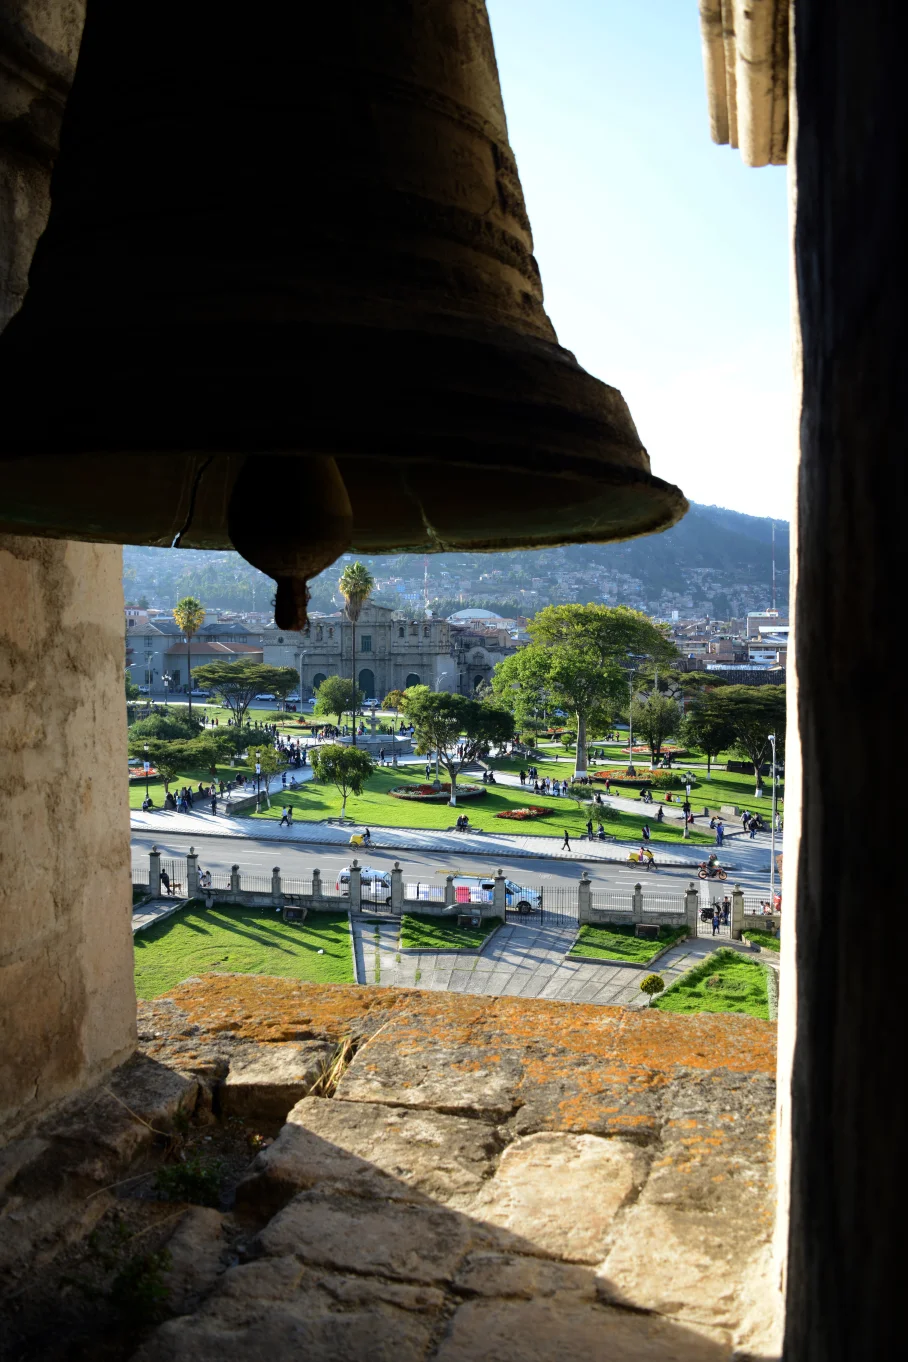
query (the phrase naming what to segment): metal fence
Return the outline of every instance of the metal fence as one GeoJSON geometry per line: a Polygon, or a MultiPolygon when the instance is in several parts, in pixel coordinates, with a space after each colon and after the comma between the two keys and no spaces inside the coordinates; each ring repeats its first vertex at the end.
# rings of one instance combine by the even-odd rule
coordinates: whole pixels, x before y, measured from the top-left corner
{"type": "MultiPolygon", "coordinates": [[[[403,888],[404,901],[430,902],[443,903],[445,895],[445,885],[420,881],[405,881],[403,888]]],[[[455,889],[455,901],[459,902],[482,901],[477,892],[477,898],[463,897],[458,898],[455,889]]],[[[470,894],[469,887],[460,887],[470,894]]]]}
{"type": "Polygon", "coordinates": [[[195,892],[197,886],[193,885],[191,889],[187,886],[186,861],[182,859],[165,859],[161,858],[161,883],[162,893],[167,894],[169,884],[169,890],[173,895],[186,896],[195,892]]]}
{"type": "Polygon", "coordinates": [[[149,883],[149,870],[145,868],[132,867],[132,882],[135,887],[147,887],[149,883]]]}
{"type": "Polygon", "coordinates": [[[231,882],[229,871],[212,871],[207,872],[211,878],[211,889],[226,891],[230,889],[231,882]]]}
{"type": "Polygon", "coordinates": [[[652,912],[686,914],[685,895],[661,896],[654,896],[643,894],[642,899],[643,912],[652,912]]]}
{"type": "Polygon", "coordinates": [[[250,893],[270,894],[272,890],[272,875],[257,875],[240,872],[240,886],[242,891],[250,893]]]}
{"type": "Polygon", "coordinates": [[[768,894],[764,897],[750,896],[744,895],[744,908],[743,910],[745,915],[764,915],[765,911],[764,905],[771,908],[771,900],[768,894]]]}
{"type": "Polygon", "coordinates": [[[626,892],[593,890],[591,894],[591,907],[596,910],[615,912],[626,912],[630,915],[633,911],[633,902],[632,895],[626,892]]]}
{"type": "Polygon", "coordinates": [[[579,916],[578,889],[576,885],[545,885],[539,889],[540,897],[541,919],[544,924],[567,926],[577,924],[579,916]]]}
{"type": "Polygon", "coordinates": [[[285,896],[292,897],[311,896],[313,892],[313,882],[311,878],[305,879],[290,879],[282,878],[282,890],[285,896]]]}

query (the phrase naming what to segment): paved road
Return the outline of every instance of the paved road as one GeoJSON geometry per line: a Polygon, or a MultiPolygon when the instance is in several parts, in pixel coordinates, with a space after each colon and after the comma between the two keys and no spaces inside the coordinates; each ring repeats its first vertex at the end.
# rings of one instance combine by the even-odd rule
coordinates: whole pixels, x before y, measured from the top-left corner
{"type": "MultiPolygon", "coordinates": [[[[641,879],[639,869],[616,863],[575,862],[565,859],[521,857],[509,863],[503,858],[440,851],[406,852],[373,848],[366,853],[357,853],[361,863],[388,871],[398,860],[406,878],[427,878],[426,871],[441,884],[447,874],[487,874],[500,865],[507,876],[520,883],[567,886],[577,883],[584,868],[597,888],[632,892],[634,883],[641,879]]],[[[134,830],[132,836],[133,866],[146,870],[151,846],[156,844],[164,856],[182,857],[195,844],[203,870],[228,871],[234,863],[256,875],[268,874],[277,865],[287,878],[308,878],[313,867],[321,869],[325,881],[351,862],[350,847],[275,844],[253,838],[194,838],[188,834],[158,835],[134,830]]],[[[739,882],[746,894],[768,893],[767,877],[761,868],[769,858],[748,845],[742,859],[749,860],[727,883],[739,882]]],[[[642,877],[645,893],[682,893],[692,878],[689,869],[668,867],[642,877]]],[[[739,860],[737,844],[733,854],[739,860]]]]}

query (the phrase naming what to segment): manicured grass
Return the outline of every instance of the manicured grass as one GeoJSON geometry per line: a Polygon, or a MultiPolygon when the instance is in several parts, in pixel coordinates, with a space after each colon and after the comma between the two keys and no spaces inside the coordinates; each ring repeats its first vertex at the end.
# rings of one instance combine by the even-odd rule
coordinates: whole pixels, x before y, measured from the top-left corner
{"type": "Polygon", "coordinates": [[[652,1005],[659,1010],[683,1013],[709,1012],[714,1013],[732,1012],[746,1014],[756,1018],[769,1019],[766,972],[763,966],[728,948],[718,950],[685,974],[656,998],[652,1005]]]}
{"type": "Polygon", "coordinates": [[[137,997],[145,999],[158,997],[188,977],[211,972],[229,972],[270,975],[323,983],[354,983],[347,914],[310,913],[302,926],[284,923],[275,911],[221,904],[208,909],[196,900],[183,911],[135,936],[135,972],[137,997]]]}
{"type": "Polygon", "coordinates": [[[661,925],[658,940],[648,940],[635,937],[633,924],[616,924],[604,926],[586,924],[581,926],[578,938],[569,954],[569,958],[585,958],[618,960],[644,964],[649,962],[657,952],[687,936],[688,930],[686,926],[675,928],[661,925]]]}
{"type": "MultiPolygon", "coordinates": [[[[511,786],[487,787],[483,795],[457,803],[456,809],[445,803],[424,803],[396,798],[387,793],[394,786],[423,783],[423,771],[407,768],[379,768],[372,774],[361,796],[351,796],[347,803],[347,817],[367,826],[409,827],[442,831],[452,827],[459,813],[466,813],[473,827],[503,835],[538,835],[561,838],[566,827],[573,839],[580,839],[585,830],[587,805],[581,814],[573,798],[535,795],[511,786]],[[552,815],[524,821],[495,818],[501,810],[525,807],[529,804],[550,809],[552,815]]],[[[340,797],[335,788],[311,780],[299,791],[279,791],[272,793],[273,807],[251,816],[280,820],[282,803],[293,806],[295,820],[323,820],[340,816],[340,797]]],[[[600,815],[606,832],[623,840],[640,841],[643,821],[650,823],[653,842],[681,843],[682,825],[657,824],[651,814],[647,819],[604,806],[593,813],[594,824],[600,815]]],[[[712,835],[695,829],[688,844],[713,842],[712,835]]]]}
{"type": "MultiPolygon", "coordinates": [[[[175,780],[170,782],[170,789],[174,794],[186,784],[191,788],[195,796],[200,782],[206,786],[211,785],[212,777],[209,770],[202,768],[191,768],[181,773],[175,780]]],[[[228,763],[217,765],[217,779],[223,779],[226,783],[241,773],[247,776],[254,776],[254,766],[244,764],[238,760],[236,765],[232,767],[228,763]]],[[[146,793],[146,782],[142,779],[129,782],[129,808],[134,809],[141,809],[146,793]]],[[[154,804],[155,810],[160,811],[164,806],[165,795],[164,782],[159,779],[151,779],[148,784],[148,792],[154,804]]],[[[196,796],[196,810],[209,811],[209,803],[202,797],[196,796]]],[[[272,779],[272,798],[280,797],[279,775],[277,781],[278,788],[275,792],[275,781],[272,779]]]]}
{"type": "Polygon", "coordinates": [[[780,951],[780,938],[769,932],[758,929],[749,929],[742,933],[743,939],[753,943],[764,949],[768,949],[777,953],[780,951]]]}
{"type": "Polygon", "coordinates": [[[502,924],[499,917],[483,918],[477,927],[458,925],[456,921],[450,921],[429,915],[405,913],[401,918],[400,943],[402,949],[416,949],[426,951],[461,949],[466,950],[477,950],[489,934],[502,924]]]}

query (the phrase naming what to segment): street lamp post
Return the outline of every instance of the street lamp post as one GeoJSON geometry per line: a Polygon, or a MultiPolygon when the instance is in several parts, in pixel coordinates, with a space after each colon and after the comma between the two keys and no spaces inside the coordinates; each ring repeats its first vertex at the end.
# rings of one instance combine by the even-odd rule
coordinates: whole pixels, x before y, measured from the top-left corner
{"type": "Polygon", "coordinates": [[[162,682],[164,686],[165,694],[165,710],[168,706],[168,689],[172,679],[172,675],[167,672],[163,672],[161,675],[162,682]]]}
{"type": "Polygon", "coordinates": [[[146,784],[146,802],[149,798],[149,774],[150,764],[148,756],[148,743],[144,742],[144,769],[146,784]]]}
{"type": "Polygon", "coordinates": [[[256,750],[255,754],[256,792],[256,811],[259,812],[261,808],[260,793],[261,761],[261,750],[256,750]]]}
{"type": "Polygon", "coordinates": [[[686,778],[685,785],[686,796],[684,808],[684,825],[682,835],[684,839],[689,839],[689,819],[691,808],[690,800],[691,790],[690,776],[688,774],[686,778]]]}
{"type": "Polygon", "coordinates": [[[772,815],[771,838],[770,887],[770,906],[774,907],[775,855],[776,820],[777,796],[776,761],[776,735],[771,733],[768,737],[772,745],[772,815]]]}

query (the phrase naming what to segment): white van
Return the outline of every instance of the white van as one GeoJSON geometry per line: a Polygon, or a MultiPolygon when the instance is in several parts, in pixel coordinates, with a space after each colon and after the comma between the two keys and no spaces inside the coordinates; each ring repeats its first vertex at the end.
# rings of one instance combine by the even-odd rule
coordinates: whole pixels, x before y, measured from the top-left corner
{"type": "MultiPolygon", "coordinates": [[[[391,878],[389,872],[365,866],[361,868],[361,901],[382,902],[390,907],[391,901],[391,878]]],[[[349,896],[350,866],[342,868],[337,877],[335,887],[339,894],[349,896]]]]}
{"type": "MultiPolygon", "coordinates": [[[[493,903],[494,881],[490,878],[467,876],[457,876],[453,882],[455,903],[493,903]]],[[[506,907],[522,914],[528,914],[541,909],[541,893],[506,879],[505,884],[506,907]]],[[[442,902],[444,898],[444,884],[425,882],[405,883],[404,896],[406,900],[442,902]]]]}

